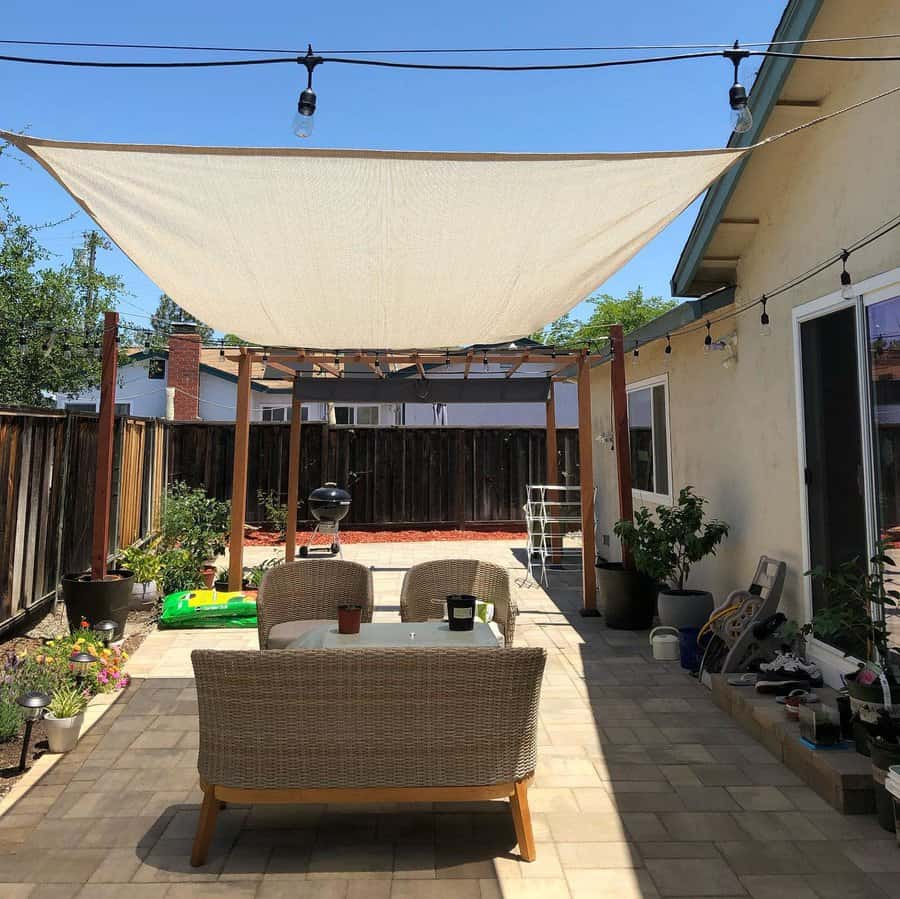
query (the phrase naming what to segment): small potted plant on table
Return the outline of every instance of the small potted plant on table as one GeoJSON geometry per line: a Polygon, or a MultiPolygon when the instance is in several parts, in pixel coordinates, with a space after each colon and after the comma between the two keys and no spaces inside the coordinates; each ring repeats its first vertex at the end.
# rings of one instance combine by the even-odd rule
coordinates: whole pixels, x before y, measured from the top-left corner
{"type": "Polygon", "coordinates": [[[615,525],[614,532],[633,555],[636,568],[657,583],[664,584],[658,592],[658,613],[661,624],[677,628],[700,627],[705,623],[713,609],[713,597],[708,591],[687,588],[686,584],[692,565],[709,555],[714,555],[717,547],[729,533],[729,525],[717,519],[705,521],[704,507],[708,501],[695,494],[692,487],[688,486],[680,491],[676,506],[658,505],[655,511],[655,519],[647,508],[641,508],[635,513],[634,522],[622,520],[615,525]]]}

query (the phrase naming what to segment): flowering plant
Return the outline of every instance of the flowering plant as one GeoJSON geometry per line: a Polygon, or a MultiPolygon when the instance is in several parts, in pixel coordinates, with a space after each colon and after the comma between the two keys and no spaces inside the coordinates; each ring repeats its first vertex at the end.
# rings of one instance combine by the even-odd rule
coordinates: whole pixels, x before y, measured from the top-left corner
{"type": "Polygon", "coordinates": [[[74,633],[49,641],[36,656],[37,663],[59,670],[63,670],[70,676],[74,675],[73,666],[69,659],[74,652],[86,652],[98,659],[81,678],[85,692],[91,695],[122,689],[129,684],[129,676],[121,669],[129,655],[117,647],[105,647],[102,640],[91,631],[88,622],[82,620],[80,629],[74,633]]]}

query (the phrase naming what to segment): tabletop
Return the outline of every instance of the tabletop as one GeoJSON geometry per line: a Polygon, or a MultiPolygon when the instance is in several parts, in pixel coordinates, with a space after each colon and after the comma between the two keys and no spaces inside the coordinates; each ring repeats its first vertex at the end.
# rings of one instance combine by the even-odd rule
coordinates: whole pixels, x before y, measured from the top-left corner
{"type": "Polygon", "coordinates": [[[501,647],[504,642],[501,632],[495,623],[476,622],[472,631],[450,631],[447,621],[430,621],[426,622],[382,622],[361,624],[359,635],[343,635],[338,633],[337,625],[332,622],[323,622],[322,626],[301,635],[288,645],[288,649],[315,648],[393,647],[501,647]]]}

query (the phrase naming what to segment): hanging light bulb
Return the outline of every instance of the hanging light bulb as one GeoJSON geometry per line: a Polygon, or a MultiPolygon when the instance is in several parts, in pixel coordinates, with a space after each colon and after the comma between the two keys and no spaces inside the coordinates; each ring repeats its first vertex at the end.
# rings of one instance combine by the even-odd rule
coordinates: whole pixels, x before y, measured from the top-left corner
{"type": "Polygon", "coordinates": [[[378,352],[377,353],[376,351],[375,356],[374,364],[376,371],[380,371],[381,364],[380,359],[378,352]]]}
{"type": "Polygon", "coordinates": [[[483,368],[486,372],[487,371],[489,367],[488,356],[487,352],[484,352],[483,357],[483,368]]]}
{"type": "Polygon", "coordinates": [[[340,360],[338,352],[339,351],[335,351],[333,359],[333,365],[337,368],[340,364],[340,360]]]}
{"type": "Polygon", "coordinates": [[[311,44],[309,45],[307,55],[298,59],[298,62],[306,66],[308,75],[307,87],[300,94],[297,106],[297,111],[293,120],[292,129],[295,135],[300,138],[307,138],[312,135],[314,126],[314,116],[316,111],[317,99],[316,95],[312,88],[313,71],[322,61],[321,57],[314,55],[311,44]]]}
{"type": "Polygon", "coordinates": [[[841,253],[842,271],[840,276],[841,290],[842,297],[846,299],[852,299],[854,295],[851,276],[846,267],[846,263],[850,256],[850,252],[846,249],[842,249],[841,253]]]}
{"type": "Polygon", "coordinates": [[[20,354],[24,355],[26,351],[27,347],[27,340],[26,336],[24,332],[20,332],[18,340],[18,346],[20,354]]]}
{"type": "Polygon", "coordinates": [[[770,318],[767,312],[767,297],[763,294],[761,298],[762,310],[760,317],[760,336],[767,337],[771,335],[771,326],[770,318]]]}
{"type": "Polygon", "coordinates": [[[224,338],[223,338],[220,345],[219,354],[220,358],[224,358],[225,356],[225,342],[224,338]]]}
{"type": "Polygon", "coordinates": [[[731,120],[732,128],[735,133],[744,133],[750,130],[753,124],[753,119],[748,103],[747,91],[739,81],[739,67],[741,60],[749,56],[749,51],[740,49],[736,40],[732,49],[723,51],[723,55],[733,63],[734,69],[734,81],[729,91],[729,102],[731,109],[731,120]]]}
{"type": "Polygon", "coordinates": [[[704,339],[704,351],[709,352],[711,348],[712,344],[711,331],[711,324],[708,320],[705,326],[707,332],[704,339]]]}
{"type": "Polygon", "coordinates": [[[264,348],[263,353],[261,359],[262,364],[265,365],[268,363],[269,357],[268,348],[264,348]]]}
{"type": "Polygon", "coordinates": [[[666,347],[665,345],[664,353],[669,357],[672,353],[672,349],[670,335],[666,333],[666,347]]]}
{"type": "Polygon", "coordinates": [[[639,341],[636,340],[633,350],[632,357],[633,364],[636,365],[639,363],[639,341]]]}

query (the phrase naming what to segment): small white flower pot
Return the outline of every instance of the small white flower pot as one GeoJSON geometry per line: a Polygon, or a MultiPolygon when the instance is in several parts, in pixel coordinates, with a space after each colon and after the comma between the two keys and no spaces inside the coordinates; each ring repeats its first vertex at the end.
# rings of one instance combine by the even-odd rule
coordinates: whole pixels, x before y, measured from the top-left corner
{"type": "Polygon", "coordinates": [[[76,716],[69,718],[56,718],[48,711],[44,717],[44,725],[48,738],[51,753],[63,753],[73,750],[77,744],[80,735],[80,731],[84,721],[84,713],[83,711],[76,716]]]}

